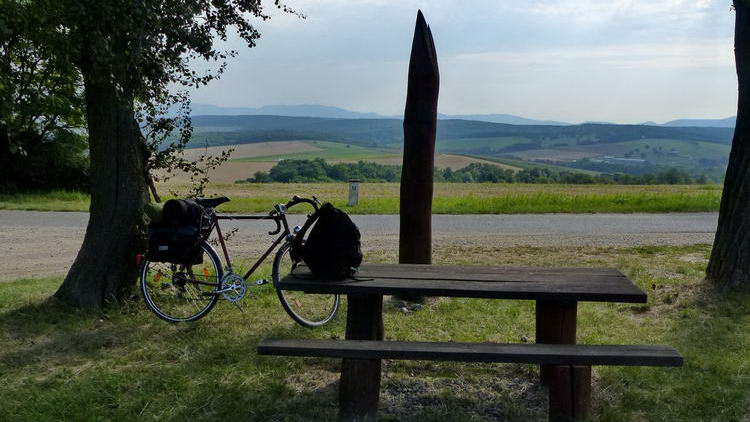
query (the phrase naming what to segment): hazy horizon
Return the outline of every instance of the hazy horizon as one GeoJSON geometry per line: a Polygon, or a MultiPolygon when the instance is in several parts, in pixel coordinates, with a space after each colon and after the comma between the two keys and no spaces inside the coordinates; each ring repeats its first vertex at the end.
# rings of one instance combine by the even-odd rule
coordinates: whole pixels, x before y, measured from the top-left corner
{"type": "Polygon", "coordinates": [[[571,122],[604,121],[619,123],[664,122],[676,119],[720,119],[736,114],[737,86],[733,54],[734,13],[729,8],[730,2],[710,0],[667,0],[659,2],[624,0],[603,3],[592,0],[554,0],[539,2],[510,1],[499,4],[483,0],[466,7],[456,0],[432,1],[409,1],[364,0],[355,3],[338,0],[288,0],[287,4],[308,16],[305,20],[269,8],[272,19],[257,25],[263,35],[255,48],[247,49],[233,36],[226,45],[241,51],[239,57],[230,60],[229,67],[222,79],[193,93],[193,102],[228,107],[258,107],[266,105],[318,104],[386,115],[398,115],[403,112],[409,51],[416,12],[421,8],[434,34],[441,74],[440,112],[446,114],[509,114],[533,119],[571,122]]]}

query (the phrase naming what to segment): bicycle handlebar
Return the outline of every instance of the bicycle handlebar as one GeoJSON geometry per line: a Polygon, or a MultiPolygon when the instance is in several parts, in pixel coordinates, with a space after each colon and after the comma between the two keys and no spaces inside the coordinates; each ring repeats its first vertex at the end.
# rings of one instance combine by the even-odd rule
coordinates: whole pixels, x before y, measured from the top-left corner
{"type": "Polygon", "coordinates": [[[320,206],[320,203],[317,198],[313,195],[312,199],[306,198],[302,198],[294,194],[293,198],[284,206],[288,209],[296,205],[303,203],[307,203],[313,206],[313,207],[317,213],[320,206]]]}
{"type": "MultiPolygon", "coordinates": [[[[281,229],[282,229],[280,221],[278,218],[274,218],[274,222],[276,223],[276,229],[267,233],[270,235],[276,235],[276,234],[280,233],[281,229]]],[[[273,215],[275,211],[274,211],[269,214],[269,215],[273,215]]]]}
{"type": "Polygon", "coordinates": [[[279,234],[286,225],[285,215],[287,209],[299,204],[304,203],[310,204],[314,209],[316,213],[320,207],[320,201],[314,196],[311,198],[304,198],[294,195],[290,201],[285,204],[279,204],[275,205],[273,210],[266,217],[262,216],[237,216],[217,215],[213,208],[208,209],[214,219],[256,219],[272,219],[276,224],[276,228],[268,233],[270,235],[274,235],[279,234]],[[282,227],[282,220],[284,220],[284,227],[282,227]]]}

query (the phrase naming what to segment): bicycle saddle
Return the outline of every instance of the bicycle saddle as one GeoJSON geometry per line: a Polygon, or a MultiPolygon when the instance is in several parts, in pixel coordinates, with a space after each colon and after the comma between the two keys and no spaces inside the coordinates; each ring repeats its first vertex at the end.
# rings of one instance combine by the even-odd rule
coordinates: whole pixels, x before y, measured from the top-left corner
{"type": "Polygon", "coordinates": [[[213,198],[195,198],[195,202],[204,207],[211,208],[217,208],[220,204],[231,201],[230,199],[224,196],[213,198]]]}

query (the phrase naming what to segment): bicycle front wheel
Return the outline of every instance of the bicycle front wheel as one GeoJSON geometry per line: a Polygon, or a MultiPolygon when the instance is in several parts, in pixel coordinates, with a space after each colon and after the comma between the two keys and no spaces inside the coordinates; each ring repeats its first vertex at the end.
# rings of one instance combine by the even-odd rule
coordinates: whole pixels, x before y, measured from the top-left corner
{"type": "Polygon", "coordinates": [[[184,265],[168,263],[144,261],[140,281],[142,294],[148,308],[160,318],[172,323],[196,321],[206,315],[215,305],[219,298],[216,292],[220,287],[221,280],[223,275],[221,263],[216,252],[206,241],[200,245],[204,253],[204,263],[195,265],[184,265]]]}
{"type": "Polygon", "coordinates": [[[277,253],[273,264],[272,277],[280,302],[291,318],[301,325],[309,328],[321,326],[331,321],[335,316],[338,310],[340,302],[340,295],[328,294],[310,294],[299,291],[284,290],[279,287],[280,281],[291,272],[299,263],[294,261],[290,255],[290,244],[288,243],[281,247],[277,253]]]}

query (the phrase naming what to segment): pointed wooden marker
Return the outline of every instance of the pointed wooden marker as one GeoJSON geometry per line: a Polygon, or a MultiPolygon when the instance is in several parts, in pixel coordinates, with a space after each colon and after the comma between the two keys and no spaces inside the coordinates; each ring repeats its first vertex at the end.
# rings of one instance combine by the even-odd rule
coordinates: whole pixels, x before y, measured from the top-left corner
{"type": "Polygon", "coordinates": [[[433,194],[433,175],[439,87],[439,72],[435,47],[431,31],[422,13],[418,11],[408,72],[408,85],[404,121],[404,145],[403,162],[400,192],[400,228],[399,263],[424,264],[431,264],[431,209],[433,194]]]}

